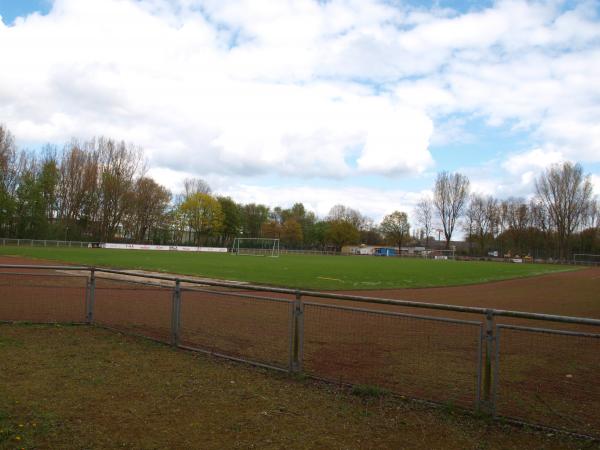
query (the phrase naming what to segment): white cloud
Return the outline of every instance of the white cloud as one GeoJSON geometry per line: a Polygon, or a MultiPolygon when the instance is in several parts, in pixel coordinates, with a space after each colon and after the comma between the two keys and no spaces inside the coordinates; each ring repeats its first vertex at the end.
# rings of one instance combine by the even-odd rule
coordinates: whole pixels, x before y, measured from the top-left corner
{"type": "Polygon", "coordinates": [[[147,148],[153,165],[206,173],[252,173],[277,172],[285,175],[339,177],[352,173],[355,157],[361,170],[390,175],[422,171],[433,163],[427,147],[432,128],[425,112],[405,109],[390,96],[379,96],[359,85],[350,86],[332,81],[296,82],[311,75],[322,50],[303,47],[311,44],[318,48],[328,25],[340,30],[353,25],[358,12],[337,5],[346,12],[346,19],[334,19],[313,1],[257,9],[256,2],[236,8],[214,8],[210,19],[190,8],[181,16],[160,2],[56,0],[48,17],[31,16],[10,28],[0,25],[0,45],[10,65],[0,73],[0,112],[18,137],[26,141],[65,140],[74,135],[84,137],[100,134],[131,140],[147,148]],[[244,28],[240,33],[250,39],[243,45],[230,50],[224,45],[227,38],[214,25],[228,19],[230,26],[244,28]]]}
{"type": "Polygon", "coordinates": [[[502,167],[512,175],[520,174],[538,172],[554,164],[565,161],[566,159],[559,151],[545,151],[538,148],[530,151],[514,154],[510,156],[502,163],[502,167]]]}
{"type": "Polygon", "coordinates": [[[378,0],[297,0],[288,2],[195,0],[54,0],[51,12],[45,16],[33,14],[9,27],[0,22],[0,47],[4,62],[0,75],[0,118],[21,140],[29,142],[63,141],[75,136],[107,135],[137,143],[146,149],[154,172],[235,179],[240,174],[276,174],[286,177],[352,178],[366,175],[422,174],[435,165],[428,148],[431,142],[441,145],[469,140],[465,117],[483,119],[491,126],[506,125],[531,135],[538,148],[522,154],[511,154],[501,166],[513,182],[499,182],[479,176],[481,188],[493,192],[525,189],[547,161],[567,160],[600,162],[600,28],[596,1],[581,2],[501,0],[491,6],[466,13],[437,9],[426,10],[378,0]]]}
{"type": "Polygon", "coordinates": [[[414,207],[420,198],[420,194],[408,191],[346,186],[337,188],[324,188],[305,186],[279,188],[242,184],[235,184],[218,192],[228,195],[243,203],[257,202],[272,206],[291,206],[290,199],[301,199],[307,209],[315,212],[321,217],[325,217],[333,205],[344,204],[351,207],[372,218],[378,223],[385,215],[397,210],[407,211],[411,215],[414,207]]]}
{"type": "Polygon", "coordinates": [[[600,176],[595,174],[592,174],[590,178],[591,178],[591,182],[593,187],[593,191],[599,201],[600,201],[600,176]]]}

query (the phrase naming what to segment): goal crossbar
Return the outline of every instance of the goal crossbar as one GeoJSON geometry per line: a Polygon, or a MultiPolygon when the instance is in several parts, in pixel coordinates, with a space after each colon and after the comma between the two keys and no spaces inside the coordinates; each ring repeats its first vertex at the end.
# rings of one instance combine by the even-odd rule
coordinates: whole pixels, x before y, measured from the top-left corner
{"type": "Polygon", "coordinates": [[[234,240],[231,252],[233,255],[246,256],[258,256],[279,257],[280,251],[280,243],[278,238],[241,238],[239,237],[234,239],[234,240]]]}
{"type": "Polygon", "coordinates": [[[577,254],[573,254],[573,262],[576,264],[585,264],[600,265],[600,254],[575,253],[577,254]]]}

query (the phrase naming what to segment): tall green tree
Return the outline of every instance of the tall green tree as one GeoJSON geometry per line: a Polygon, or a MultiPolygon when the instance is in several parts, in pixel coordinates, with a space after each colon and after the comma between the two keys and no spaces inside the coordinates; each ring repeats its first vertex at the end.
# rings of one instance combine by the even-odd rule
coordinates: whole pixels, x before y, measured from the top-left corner
{"type": "Polygon", "coordinates": [[[245,237],[261,237],[261,227],[269,218],[269,209],[266,205],[251,203],[243,206],[242,211],[243,222],[242,223],[242,230],[245,237]]]}
{"type": "Polygon", "coordinates": [[[229,247],[235,238],[239,235],[242,228],[242,213],[240,205],[235,202],[234,200],[229,197],[220,196],[216,198],[220,204],[223,215],[223,222],[221,232],[221,245],[229,247]]]}
{"type": "Polygon", "coordinates": [[[206,239],[220,231],[223,224],[223,213],[219,201],[210,195],[202,193],[194,193],[186,198],[180,206],[181,213],[184,218],[189,229],[195,233],[195,244],[200,246],[202,236],[206,239]]]}
{"type": "Polygon", "coordinates": [[[333,220],[329,222],[326,233],[326,238],[329,243],[331,243],[339,252],[344,245],[355,244],[360,242],[360,233],[357,227],[351,222],[344,220],[333,220]]]}
{"type": "Polygon", "coordinates": [[[380,228],[387,240],[394,243],[398,247],[399,253],[401,250],[402,244],[408,240],[410,236],[410,225],[408,221],[408,217],[405,212],[395,211],[392,214],[386,215],[382,221],[380,228]]]}
{"type": "Polygon", "coordinates": [[[36,174],[33,168],[28,170],[22,175],[17,191],[16,209],[17,221],[17,232],[19,237],[28,238],[44,238],[48,227],[48,219],[46,215],[46,206],[42,190],[42,186],[39,179],[36,178],[36,174]]]}

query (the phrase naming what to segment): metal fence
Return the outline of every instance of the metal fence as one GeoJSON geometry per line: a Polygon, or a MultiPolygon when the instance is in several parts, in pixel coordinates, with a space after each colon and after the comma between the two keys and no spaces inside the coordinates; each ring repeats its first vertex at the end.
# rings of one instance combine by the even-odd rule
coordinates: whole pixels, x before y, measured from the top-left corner
{"type": "Polygon", "coordinates": [[[340,384],[375,386],[407,397],[479,411],[501,418],[559,429],[600,438],[600,320],[385,299],[150,275],[107,269],[83,267],[0,265],[0,322],[23,321],[41,323],[72,322],[92,324],[149,338],[180,347],[291,373],[298,373],[340,384]]]}
{"type": "Polygon", "coordinates": [[[80,241],[57,240],[42,240],[28,239],[6,238],[0,238],[0,244],[3,246],[32,247],[77,247],[81,248],[90,246],[92,241],[88,242],[80,241]]]}

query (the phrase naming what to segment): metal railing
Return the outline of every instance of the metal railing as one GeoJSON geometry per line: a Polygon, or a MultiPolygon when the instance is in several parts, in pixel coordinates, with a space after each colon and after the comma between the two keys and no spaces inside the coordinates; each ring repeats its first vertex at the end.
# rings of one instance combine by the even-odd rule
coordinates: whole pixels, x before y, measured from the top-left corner
{"type": "Polygon", "coordinates": [[[44,240],[28,239],[6,238],[0,238],[0,245],[5,246],[30,247],[80,247],[78,248],[88,247],[92,242],[79,241],[57,240],[44,240]]]}
{"type": "Polygon", "coordinates": [[[290,373],[304,373],[312,377],[342,384],[373,385],[407,397],[479,411],[505,419],[564,430],[600,439],[600,320],[583,318],[350,295],[143,274],[111,269],[73,266],[0,265],[0,322],[77,322],[96,325],[149,338],[175,346],[290,373]],[[544,326],[532,326],[532,321],[544,326]]]}

